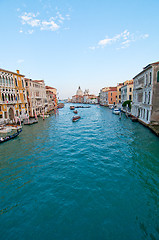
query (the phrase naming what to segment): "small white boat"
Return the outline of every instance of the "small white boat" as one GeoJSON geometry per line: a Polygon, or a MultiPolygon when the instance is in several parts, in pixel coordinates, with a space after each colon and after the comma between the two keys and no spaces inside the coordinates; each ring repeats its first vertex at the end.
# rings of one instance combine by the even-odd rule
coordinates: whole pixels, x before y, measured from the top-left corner
{"type": "Polygon", "coordinates": [[[111,112],[117,115],[121,114],[120,113],[120,110],[116,108],[117,109],[115,109],[111,112]]]}
{"type": "Polygon", "coordinates": [[[43,118],[48,118],[50,116],[46,114],[42,115],[39,116],[43,118]]]}

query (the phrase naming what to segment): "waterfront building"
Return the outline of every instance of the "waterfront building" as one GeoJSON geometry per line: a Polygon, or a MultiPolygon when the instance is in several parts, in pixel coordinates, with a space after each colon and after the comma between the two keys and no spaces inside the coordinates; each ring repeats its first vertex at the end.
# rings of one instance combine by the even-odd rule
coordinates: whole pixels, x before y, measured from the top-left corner
{"type": "Polygon", "coordinates": [[[80,87],[80,85],[76,92],[76,95],[72,96],[72,102],[75,103],[83,103],[83,92],[80,87]]]}
{"type": "Polygon", "coordinates": [[[71,100],[68,96],[67,103],[70,103],[71,101],[71,100]]]}
{"type": "Polygon", "coordinates": [[[76,95],[79,96],[83,96],[83,92],[80,87],[80,85],[77,91],[76,90],[76,95]]]}
{"type": "Polygon", "coordinates": [[[117,104],[120,105],[121,105],[121,88],[124,84],[125,83],[121,83],[117,84],[117,104]]]}
{"type": "Polygon", "coordinates": [[[83,96],[78,95],[74,95],[73,97],[72,95],[72,102],[75,103],[83,103],[83,96]]]}
{"type": "Polygon", "coordinates": [[[97,104],[98,102],[98,97],[96,95],[90,94],[92,95],[88,94],[90,95],[84,95],[83,98],[83,103],[90,104],[97,104]]]}
{"type": "Polygon", "coordinates": [[[46,112],[47,110],[47,103],[46,92],[44,80],[34,80],[26,78],[25,78],[27,94],[28,106],[29,111],[29,115],[30,117],[34,117],[46,112]]]}
{"type": "Polygon", "coordinates": [[[15,71],[17,73],[6,70],[0,68],[0,123],[12,123],[23,120],[26,116],[28,113],[28,107],[26,93],[25,83],[24,79],[24,75],[20,74],[19,70],[15,71]]]}
{"type": "Polygon", "coordinates": [[[108,87],[105,87],[101,89],[99,95],[99,102],[101,106],[106,106],[106,92],[108,89],[108,87]]]}
{"type": "Polygon", "coordinates": [[[134,82],[132,109],[132,115],[138,118],[138,120],[147,125],[149,124],[153,124],[154,122],[159,125],[159,62],[155,62],[150,64],[143,68],[143,70],[133,78],[134,82]]]}
{"type": "Polygon", "coordinates": [[[72,96],[72,98],[71,102],[75,103],[79,103],[92,104],[97,104],[98,102],[98,97],[93,94],[89,94],[89,89],[85,89],[84,94],[83,92],[80,87],[80,85],[76,92],[76,95],[72,96]]]}
{"type": "Polygon", "coordinates": [[[89,89],[86,89],[84,92],[83,99],[83,103],[89,103],[90,99],[89,98],[89,89]]]}
{"type": "Polygon", "coordinates": [[[122,87],[121,85],[121,103],[123,103],[128,100],[132,101],[133,99],[133,80],[128,80],[124,82],[123,85],[122,87]]]}
{"type": "Polygon", "coordinates": [[[46,92],[47,104],[47,112],[49,112],[53,110],[56,111],[57,107],[57,90],[55,88],[48,86],[44,87],[46,88],[46,92]]]}
{"type": "Polygon", "coordinates": [[[109,106],[118,104],[117,103],[117,87],[104,87],[106,88],[102,88],[100,91],[100,105],[105,106],[109,106]]]}

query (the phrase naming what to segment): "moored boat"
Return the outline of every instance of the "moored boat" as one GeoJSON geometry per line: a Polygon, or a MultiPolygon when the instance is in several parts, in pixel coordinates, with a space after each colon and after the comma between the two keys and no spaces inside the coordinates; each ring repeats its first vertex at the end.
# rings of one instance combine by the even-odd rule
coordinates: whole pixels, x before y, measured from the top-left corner
{"type": "Polygon", "coordinates": [[[114,105],[109,105],[109,109],[113,110],[114,109],[114,105]]]}
{"type": "Polygon", "coordinates": [[[31,125],[39,122],[37,121],[39,120],[35,119],[33,120],[29,120],[24,122],[24,125],[31,125]]]}
{"type": "Polygon", "coordinates": [[[5,137],[1,137],[0,139],[0,143],[2,143],[10,140],[13,139],[19,135],[22,130],[22,128],[18,129],[17,128],[17,132],[11,135],[5,137]]]}
{"type": "Polygon", "coordinates": [[[138,120],[138,118],[136,117],[131,117],[131,119],[133,122],[137,122],[138,120]]]}
{"type": "Polygon", "coordinates": [[[43,114],[45,115],[40,115],[40,117],[44,118],[48,118],[50,116],[47,114],[43,114]]]}
{"type": "Polygon", "coordinates": [[[113,113],[117,115],[121,114],[120,113],[120,111],[117,107],[116,109],[112,110],[112,114],[113,113]]]}
{"type": "Polygon", "coordinates": [[[73,123],[74,122],[78,121],[81,117],[79,116],[74,116],[72,119],[73,123]]]}

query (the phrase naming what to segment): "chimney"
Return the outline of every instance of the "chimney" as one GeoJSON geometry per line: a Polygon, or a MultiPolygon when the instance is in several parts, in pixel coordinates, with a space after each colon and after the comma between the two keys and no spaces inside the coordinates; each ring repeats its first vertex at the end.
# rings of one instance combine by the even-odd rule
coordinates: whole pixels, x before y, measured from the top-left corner
{"type": "Polygon", "coordinates": [[[18,70],[16,70],[17,74],[20,74],[20,71],[18,70]]]}

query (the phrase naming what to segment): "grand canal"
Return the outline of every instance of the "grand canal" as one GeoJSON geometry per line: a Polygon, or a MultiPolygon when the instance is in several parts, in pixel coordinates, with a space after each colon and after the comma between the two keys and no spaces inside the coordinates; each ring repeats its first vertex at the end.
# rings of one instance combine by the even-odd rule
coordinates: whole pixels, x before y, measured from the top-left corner
{"type": "Polygon", "coordinates": [[[123,115],[120,121],[118,116],[112,114],[108,108],[96,106],[86,109],[78,109],[81,119],[73,124],[71,120],[73,113],[69,108],[69,103],[64,108],[59,110],[59,114],[53,115],[44,121],[40,119],[38,124],[30,126],[24,126],[22,132],[16,139],[0,145],[0,240],[16,240],[41,240],[45,239],[58,240],[134,240],[146,239],[159,240],[159,139],[148,129],[138,123],[134,123],[123,115]]]}

